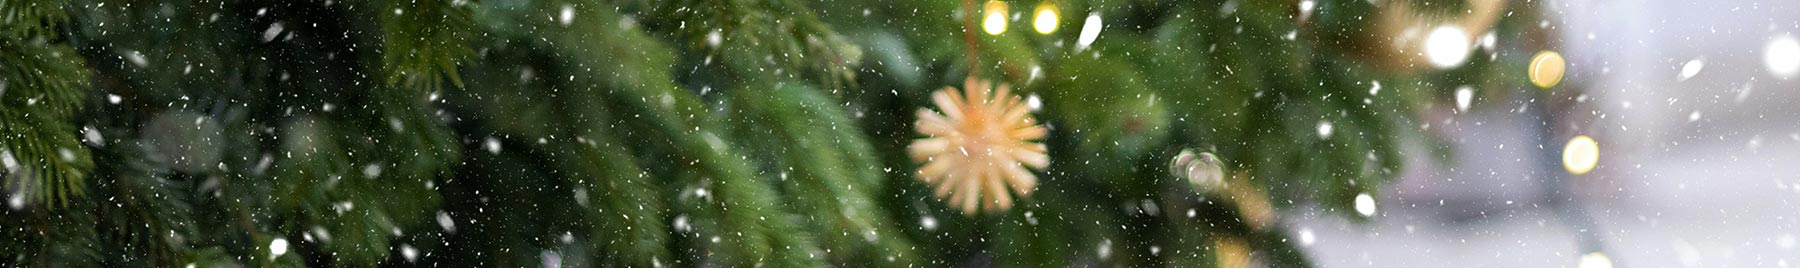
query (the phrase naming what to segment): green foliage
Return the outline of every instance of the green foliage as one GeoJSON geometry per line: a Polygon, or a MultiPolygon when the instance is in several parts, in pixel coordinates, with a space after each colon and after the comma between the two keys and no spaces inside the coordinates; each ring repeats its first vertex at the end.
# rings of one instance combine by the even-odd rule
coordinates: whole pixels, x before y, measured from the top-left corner
{"type": "MultiPolygon", "coordinates": [[[[277,163],[272,169],[275,188],[272,207],[279,215],[298,215],[302,217],[291,219],[294,226],[310,231],[314,228],[322,228],[325,232],[313,236],[330,236],[321,244],[334,253],[332,260],[341,266],[360,266],[376,263],[387,256],[390,239],[427,222],[438,202],[437,194],[427,181],[433,173],[409,174],[401,170],[387,171],[386,159],[403,159],[376,154],[357,155],[353,153],[375,151],[366,137],[346,133],[336,127],[341,123],[326,119],[300,119],[283,126],[285,135],[277,163]]],[[[430,151],[424,148],[413,148],[419,151],[430,151]]]]}
{"type": "MultiPolygon", "coordinates": [[[[0,67],[0,161],[4,161],[5,188],[8,196],[21,195],[29,196],[33,202],[61,206],[67,205],[70,199],[83,196],[88,184],[86,178],[94,166],[86,147],[81,145],[71,118],[83,105],[82,100],[90,71],[82,66],[83,60],[67,46],[49,43],[44,30],[18,29],[50,26],[33,24],[7,28],[9,35],[0,36],[0,67]]],[[[37,10],[46,7],[27,3],[25,7],[14,10],[0,8],[0,14],[7,18],[30,19],[47,23],[62,16],[55,10],[37,10]]]]}
{"type": "Polygon", "coordinates": [[[1184,148],[1207,148],[1223,158],[1227,171],[1278,209],[1309,202],[1350,215],[1353,196],[1372,193],[1400,170],[1399,146],[1416,133],[1412,107],[1432,100],[1434,84],[1505,80],[1506,64],[1479,62],[1449,73],[1383,69],[1347,51],[1367,49],[1371,25],[1360,19],[1379,9],[1362,1],[1332,2],[1309,22],[1295,21],[1291,1],[1055,1],[1063,18],[1057,33],[1042,35],[1028,30],[1033,0],[1008,1],[1019,18],[1002,36],[966,31],[962,1],[672,0],[668,1],[489,0],[257,1],[0,1],[0,156],[6,156],[7,198],[26,193],[34,205],[0,211],[0,266],[529,266],[674,267],[1215,266],[1222,258],[1218,243],[1240,243],[1277,268],[1311,266],[1277,219],[1261,223],[1251,215],[1280,215],[1226,192],[1196,191],[1165,171],[1170,157],[1184,148]],[[1052,131],[1044,140],[1052,160],[1033,193],[1008,212],[965,215],[934,199],[903,151],[915,138],[913,112],[930,107],[928,92],[962,82],[974,73],[1042,103],[1032,113],[1052,131]],[[1090,13],[1105,26],[1095,44],[1075,44],[1090,13]],[[276,240],[289,242],[285,255],[271,254],[276,240]]]}
{"type": "Polygon", "coordinates": [[[468,30],[473,28],[469,0],[425,0],[421,1],[373,1],[369,3],[386,3],[386,6],[371,6],[380,17],[383,70],[387,84],[402,86],[406,89],[416,89],[427,92],[435,92],[446,79],[458,88],[463,85],[457,69],[457,62],[473,55],[474,51],[466,45],[472,34],[468,30]]]}
{"type": "MultiPolygon", "coordinates": [[[[102,168],[94,177],[101,178],[96,195],[108,197],[109,201],[92,209],[112,228],[95,228],[108,231],[104,236],[110,240],[120,241],[117,251],[129,253],[109,261],[115,263],[149,266],[174,266],[180,264],[174,261],[187,251],[186,238],[197,236],[201,226],[193,219],[194,206],[185,199],[193,195],[192,186],[173,180],[167,172],[158,171],[156,167],[167,164],[155,162],[144,149],[143,144],[112,144],[96,152],[97,161],[117,164],[102,168]]],[[[117,131],[108,134],[122,134],[117,131]]]]}
{"type": "Polygon", "coordinates": [[[835,263],[845,263],[873,267],[910,267],[916,265],[918,256],[893,223],[874,202],[872,195],[880,190],[881,164],[871,157],[874,153],[854,122],[828,98],[816,89],[789,84],[785,84],[771,89],[747,89],[734,92],[735,102],[742,105],[743,113],[735,115],[737,136],[746,141],[768,136],[773,142],[750,145],[760,158],[770,159],[771,164],[763,169],[762,174],[775,174],[785,189],[781,194],[795,210],[817,212],[807,216],[811,226],[818,231],[822,246],[830,250],[828,256],[835,263]]]}
{"type": "Polygon", "coordinates": [[[663,1],[652,7],[656,18],[673,18],[667,21],[651,20],[647,24],[652,30],[668,31],[682,40],[681,45],[706,52],[706,64],[716,60],[736,70],[757,70],[761,72],[771,72],[780,77],[803,77],[809,73],[830,89],[835,90],[847,86],[862,56],[862,50],[835,32],[805,5],[797,0],[680,0],[676,1],[663,1]]]}
{"type": "Polygon", "coordinates": [[[605,262],[620,267],[653,267],[673,262],[674,258],[667,248],[670,239],[669,228],[665,223],[667,203],[652,176],[638,165],[619,142],[601,133],[579,136],[590,142],[559,150],[557,162],[560,170],[566,170],[573,187],[582,193],[575,196],[577,204],[586,211],[581,219],[590,226],[593,244],[607,253],[601,255],[605,262]],[[598,202],[586,200],[587,196],[595,196],[598,202]],[[623,233],[615,233],[619,230],[627,230],[623,233]]]}
{"type": "Polygon", "coordinates": [[[37,36],[45,36],[49,34],[53,26],[67,19],[67,14],[63,11],[66,6],[66,0],[5,0],[0,2],[0,34],[11,38],[22,39],[37,36]]]}
{"type": "Polygon", "coordinates": [[[627,31],[633,26],[619,23],[619,14],[593,7],[577,7],[576,16],[594,18],[599,22],[572,25],[566,33],[551,39],[561,54],[571,58],[575,65],[598,67],[592,75],[601,77],[616,94],[611,96],[645,116],[648,124],[658,126],[650,130],[666,137],[676,152],[677,169],[673,174],[682,193],[674,202],[682,212],[691,213],[696,244],[709,254],[690,256],[703,258],[695,261],[737,264],[762,264],[780,267],[810,267],[823,264],[823,260],[815,256],[821,252],[813,240],[795,224],[799,219],[781,206],[773,189],[756,173],[748,160],[738,155],[718,130],[718,123],[709,117],[695,115],[703,109],[693,94],[676,88],[666,74],[655,70],[670,60],[670,53],[657,53],[657,44],[643,42],[651,39],[638,32],[627,31]],[[628,68],[651,68],[647,70],[628,70],[628,68]],[[605,49],[589,49],[597,46],[605,49]]]}

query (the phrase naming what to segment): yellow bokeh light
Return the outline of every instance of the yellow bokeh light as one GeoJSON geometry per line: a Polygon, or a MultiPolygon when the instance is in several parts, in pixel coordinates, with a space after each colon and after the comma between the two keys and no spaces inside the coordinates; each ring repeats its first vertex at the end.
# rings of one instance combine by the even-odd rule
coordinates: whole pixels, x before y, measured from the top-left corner
{"type": "Polygon", "coordinates": [[[1584,254],[1578,263],[1578,268],[1612,268],[1613,266],[1612,261],[1605,254],[1598,252],[1584,254]]]}
{"type": "Polygon", "coordinates": [[[1559,83],[1565,72],[1566,64],[1565,60],[1558,52],[1546,50],[1538,53],[1532,58],[1528,68],[1528,76],[1532,83],[1538,87],[1547,89],[1559,83]]]}
{"type": "Polygon", "coordinates": [[[984,9],[984,17],[982,25],[985,32],[991,35],[999,35],[1006,31],[1008,17],[1007,4],[997,0],[986,2],[984,9]]]}
{"type": "Polygon", "coordinates": [[[1034,29],[1041,34],[1048,34],[1053,33],[1057,30],[1059,22],[1059,16],[1056,6],[1050,2],[1047,1],[1040,4],[1036,7],[1035,16],[1033,23],[1034,29]]]}
{"type": "Polygon", "coordinates": [[[1566,170],[1572,174],[1577,175],[1581,175],[1592,171],[1596,166],[1598,162],[1599,150],[1597,142],[1588,136],[1583,135],[1572,138],[1566,145],[1563,151],[1562,158],[1563,164],[1566,170]]]}

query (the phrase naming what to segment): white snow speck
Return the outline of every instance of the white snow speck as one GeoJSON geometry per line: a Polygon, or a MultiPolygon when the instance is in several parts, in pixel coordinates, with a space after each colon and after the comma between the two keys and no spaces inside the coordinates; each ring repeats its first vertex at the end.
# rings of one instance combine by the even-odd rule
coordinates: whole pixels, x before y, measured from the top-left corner
{"type": "Polygon", "coordinates": [[[575,200],[578,206],[585,208],[589,206],[590,202],[587,190],[584,188],[574,188],[573,192],[575,200]]]}
{"type": "Polygon", "coordinates": [[[282,238],[276,238],[269,243],[269,249],[271,254],[271,258],[277,258],[287,253],[289,244],[288,241],[282,238]]]}
{"type": "Polygon", "coordinates": [[[1027,96],[1026,101],[1027,106],[1031,110],[1035,112],[1041,110],[1042,106],[1042,101],[1040,97],[1035,93],[1031,93],[1031,94],[1027,96]]]}
{"type": "Polygon", "coordinates": [[[387,120],[388,126],[389,124],[390,129],[396,132],[403,132],[405,128],[403,122],[396,118],[390,117],[387,120]]]}
{"type": "Polygon", "coordinates": [[[1736,89],[1737,93],[1734,97],[1734,103],[1743,103],[1751,95],[1755,88],[1755,81],[1746,82],[1746,83],[1736,89]]]}
{"type": "Polygon", "coordinates": [[[330,242],[332,239],[330,232],[320,226],[313,226],[311,229],[311,233],[321,241],[326,242],[330,242]]]}
{"type": "Polygon", "coordinates": [[[16,173],[19,166],[17,159],[15,159],[12,153],[8,150],[0,149],[0,167],[4,167],[5,170],[9,173],[16,173]]]}
{"type": "Polygon", "coordinates": [[[722,33],[718,30],[713,30],[706,35],[705,40],[708,46],[712,48],[719,48],[723,41],[722,33]]]}
{"type": "Polygon", "coordinates": [[[566,4],[561,7],[560,12],[558,17],[560,22],[562,26],[566,27],[572,25],[573,21],[575,17],[575,11],[573,5],[569,4],[566,4]]]}
{"type": "Polygon", "coordinates": [[[1084,50],[1094,43],[1103,27],[1099,13],[1090,13],[1086,18],[1078,37],[1076,49],[1078,51],[1084,50]]]}
{"type": "Polygon", "coordinates": [[[129,50],[124,52],[125,59],[134,65],[138,67],[147,67],[149,64],[149,62],[145,55],[138,51],[133,50],[129,50]]]}
{"type": "Polygon", "coordinates": [[[938,221],[933,217],[928,216],[921,218],[920,223],[921,227],[925,230],[929,231],[934,230],[938,227],[938,221]]]}
{"type": "Polygon", "coordinates": [[[1489,31],[1480,38],[1480,46],[1489,51],[1494,51],[1497,37],[1495,32],[1489,31]]]}
{"type": "Polygon", "coordinates": [[[1312,229],[1303,227],[1298,232],[1298,236],[1302,246],[1309,246],[1313,244],[1316,240],[1315,234],[1312,229]]]}
{"type": "Polygon", "coordinates": [[[97,147],[106,145],[106,141],[102,134],[99,130],[91,126],[83,128],[82,132],[84,137],[84,141],[91,145],[97,147]]]}
{"type": "Polygon", "coordinates": [[[1112,251],[1111,247],[1112,243],[1110,239],[1106,239],[1100,242],[1096,250],[1097,255],[1099,255],[1100,259],[1108,259],[1112,251]]]}
{"type": "Polygon", "coordinates": [[[728,147],[726,145],[720,138],[715,135],[711,133],[704,133],[703,138],[711,148],[722,150],[728,147]]]}
{"type": "Polygon", "coordinates": [[[1356,196],[1354,202],[1354,206],[1357,212],[1365,216],[1373,216],[1376,212],[1376,202],[1371,196],[1366,193],[1361,193],[1356,196]]]}
{"type": "Polygon", "coordinates": [[[685,215],[679,215],[673,220],[672,225],[676,231],[681,232],[688,232],[692,230],[692,226],[687,216],[685,215]]]}
{"type": "Polygon", "coordinates": [[[270,42],[280,35],[284,30],[283,23],[277,22],[271,24],[263,33],[263,42],[270,42]]]}
{"type": "Polygon", "coordinates": [[[1697,121],[1701,119],[1702,115],[1700,111],[1693,111],[1688,115],[1687,120],[1689,122],[1693,122],[1697,121]]]}
{"type": "Polygon", "coordinates": [[[108,94],[108,100],[110,104],[118,104],[122,101],[122,97],[118,95],[114,94],[108,94]]]}
{"type": "Polygon", "coordinates": [[[1460,27],[1451,25],[1437,26],[1427,37],[1424,51],[1429,62],[1433,65],[1440,68],[1449,68],[1458,66],[1464,62],[1470,53],[1470,40],[1466,32],[1460,27]]]}
{"type": "Polygon", "coordinates": [[[1378,81],[1371,81],[1372,85],[1369,91],[1369,95],[1377,95],[1380,90],[1382,89],[1382,84],[1378,81]]]}
{"type": "Polygon", "coordinates": [[[257,175],[261,175],[265,173],[270,166],[272,166],[272,155],[264,153],[261,157],[256,165],[252,168],[251,173],[257,175]]]}
{"type": "Polygon", "coordinates": [[[23,194],[12,194],[8,199],[7,203],[10,208],[14,210],[19,210],[23,208],[25,203],[23,194]]]}
{"type": "Polygon", "coordinates": [[[1784,234],[1776,239],[1776,244],[1780,249],[1785,250],[1789,250],[1793,249],[1796,245],[1796,237],[1792,234],[1784,234]]]}
{"type": "Polygon", "coordinates": [[[1684,63],[1677,79],[1679,81],[1684,81],[1698,74],[1704,67],[1704,63],[1703,58],[1696,58],[1684,63]]]}
{"type": "Polygon", "coordinates": [[[1316,4],[1313,0],[1304,0],[1299,2],[1298,7],[1299,20],[1303,21],[1307,21],[1311,14],[1312,14],[1316,4]]]}
{"type": "Polygon", "coordinates": [[[1683,267],[1699,267],[1703,260],[1699,249],[1686,242],[1685,240],[1678,239],[1673,242],[1673,250],[1677,260],[1681,263],[1683,267]]]}
{"type": "Polygon", "coordinates": [[[438,211],[436,219],[437,223],[441,228],[447,232],[454,233],[456,229],[456,225],[454,220],[451,215],[444,211],[438,211]]]}
{"type": "Polygon", "coordinates": [[[1041,66],[1033,65],[1030,70],[1027,81],[1027,84],[1036,80],[1042,75],[1042,70],[1041,66]]]}
{"type": "Polygon", "coordinates": [[[542,267],[549,268],[558,268],[562,267],[562,260],[561,256],[558,252],[547,250],[545,250],[540,253],[541,259],[541,263],[542,267]]]}
{"type": "Polygon", "coordinates": [[[375,178],[379,177],[382,173],[384,168],[381,164],[370,164],[365,166],[362,170],[363,175],[367,178],[375,178]]]}
{"type": "Polygon", "coordinates": [[[1764,60],[1766,66],[1772,74],[1780,78],[1785,79],[1791,77],[1800,72],[1800,42],[1790,35],[1783,35],[1773,39],[1766,44],[1764,50],[1764,60]]]}
{"type": "Polygon", "coordinates": [[[497,138],[493,137],[487,137],[483,143],[483,148],[487,151],[492,154],[496,154],[500,153],[501,149],[501,143],[497,138]]]}
{"type": "Polygon", "coordinates": [[[1333,127],[1331,122],[1322,120],[1317,124],[1317,133],[1321,139],[1329,139],[1333,132],[1333,127]]]}
{"type": "Polygon", "coordinates": [[[1467,112],[1471,104],[1473,96],[1473,89],[1468,86],[1461,86],[1456,89],[1455,94],[1455,98],[1457,110],[1461,112],[1467,112]]]}
{"type": "Polygon", "coordinates": [[[408,262],[415,262],[418,256],[418,252],[415,248],[408,244],[402,244],[400,248],[401,254],[408,262]]]}

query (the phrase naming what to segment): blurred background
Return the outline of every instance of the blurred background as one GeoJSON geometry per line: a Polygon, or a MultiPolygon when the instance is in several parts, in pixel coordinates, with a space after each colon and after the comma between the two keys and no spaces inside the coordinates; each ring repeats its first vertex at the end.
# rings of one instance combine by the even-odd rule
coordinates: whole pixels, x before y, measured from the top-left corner
{"type": "MultiPolygon", "coordinates": [[[[1365,226],[1311,212],[1291,212],[1301,237],[1316,237],[1306,248],[1318,256],[1322,267],[1577,267],[1584,251],[1582,237],[1591,233],[1615,267],[1794,267],[1800,263],[1796,240],[1800,218],[1800,112],[1800,79],[1782,78],[1779,65],[1795,60],[1771,49],[1783,36],[1791,40],[1800,27],[1800,1],[1539,1],[1547,4],[1542,27],[1554,30],[1570,66],[1561,86],[1580,90],[1582,101],[1556,104],[1564,116],[1550,123],[1555,131],[1547,145],[1536,140],[1537,117],[1520,111],[1526,101],[1514,98],[1480,99],[1463,115],[1440,110],[1442,130],[1457,151],[1454,162],[1415,161],[1396,183],[1383,187],[1393,194],[1381,198],[1382,216],[1365,226]],[[1567,178],[1566,182],[1540,180],[1535,174],[1563,172],[1558,165],[1544,171],[1542,148],[1557,149],[1574,135],[1591,135],[1601,146],[1599,166],[1592,173],[1567,178]],[[1551,207],[1562,194],[1563,190],[1578,213],[1566,216],[1551,207]],[[1582,225],[1580,217],[1591,217],[1591,225],[1582,225]],[[1684,68],[1699,70],[1684,76],[1684,68]]],[[[1410,148],[1409,155],[1426,155],[1422,148],[1410,148]]]]}
{"type": "Polygon", "coordinates": [[[1800,1],[1351,0],[190,0],[0,0],[0,238],[0,266],[63,267],[1643,267],[1793,267],[1799,263],[1800,131],[1800,1]]]}

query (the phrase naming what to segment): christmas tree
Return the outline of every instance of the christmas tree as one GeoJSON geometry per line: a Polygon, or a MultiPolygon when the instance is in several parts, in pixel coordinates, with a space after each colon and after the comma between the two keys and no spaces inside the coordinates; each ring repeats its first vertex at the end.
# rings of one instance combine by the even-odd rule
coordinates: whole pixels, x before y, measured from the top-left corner
{"type": "Polygon", "coordinates": [[[1380,216],[1375,191],[1401,169],[1400,144],[1433,140],[1414,110],[1451,98],[1453,85],[1485,83],[1496,89],[1528,87],[1525,66],[1537,48],[1535,3],[1497,0],[1270,1],[1062,0],[611,0],[250,0],[244,1],[0,0],[0,153],[8,208],[0,211],[0,266],[179,266],[968,267],[1311,266],[1280,213],[1295,206],[1316,206],[1354,220],[1380,216]]]}

